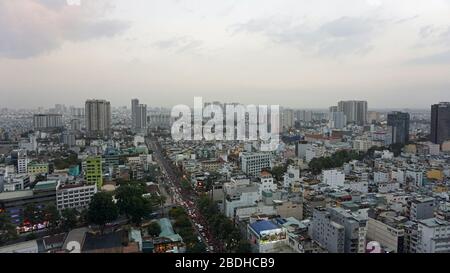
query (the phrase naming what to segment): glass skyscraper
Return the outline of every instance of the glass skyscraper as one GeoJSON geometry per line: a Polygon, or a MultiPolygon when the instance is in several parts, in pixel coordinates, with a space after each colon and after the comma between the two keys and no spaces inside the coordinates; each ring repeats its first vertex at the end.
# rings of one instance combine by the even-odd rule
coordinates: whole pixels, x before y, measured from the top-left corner
{"type": "Polygon", "coordinates": [[[432,105],[431,112],[431,141],[436,144],[441,144],[446,141],[450,139],[450,102],[442,102],[438,104],[432,105]]]}
{"type": "Polygon", "coordinates": [[[406,144],[409,140],[410,117],[409,113],[399,112],[393,112],[388,114],[388,119],[387,117],[388,125],[392,127],[392,143],[395,144],[406,144]]]}

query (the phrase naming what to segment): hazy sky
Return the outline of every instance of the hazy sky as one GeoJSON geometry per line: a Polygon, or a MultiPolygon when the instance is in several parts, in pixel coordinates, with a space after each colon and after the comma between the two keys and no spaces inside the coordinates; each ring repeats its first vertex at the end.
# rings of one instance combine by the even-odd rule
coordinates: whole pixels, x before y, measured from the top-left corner
{"type": "Polygon", "coordinates": [[[367,99],[371,108],[409,107],[423,108],[440,101],[450,101],[450,0],[112,0],[81,0],[81,6],[68,6],[65,0],[0,0],[0,106],[18,107],[48,106],[58,103],[81,106],[87,98],[100,98],[110,100],[114,106],[129,105],[133,96],[152,106],[181,104],[193,104],[193,96],[202,96],[208,100],[249,103],[279,104],[291,107],[327,107],[342,99],[367,99]]]}

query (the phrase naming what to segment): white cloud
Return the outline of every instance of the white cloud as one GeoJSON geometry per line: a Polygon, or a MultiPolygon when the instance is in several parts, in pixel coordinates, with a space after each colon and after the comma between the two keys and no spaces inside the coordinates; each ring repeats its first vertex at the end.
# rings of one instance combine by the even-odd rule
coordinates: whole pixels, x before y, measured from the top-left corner
{"type": "Polygon", "coordinates": [[[93,6],[87,4],[79,6],[68,6],[65,0],[16,0],[12,1],[0,1],[0,36],[2,40],[0,44],[0,57],[15,58],[27,58],[36,56],[47,53],[58,48],[66,41],[83,41],[96,38],[113,36],[123,31],[128,28],[128,23],[121,21],[102,18],[102,9],[93,9],[93,6]]]}
{"type": "Polygon", "coordinates": [[[310,27],[307,22],[295,23],[291,20],[284,18],[276,18],[254,19],[242,24],[238,24],[233,27],[235,33],[245,32],[262,34],[267,37],[272,41],[276,43],[298,47],[299,49],[327,56],[338,56],[352,54],[363,54],[369,51],[372,47],[371,43],[377,31],[384,27],[384,22],[380,20],[356,17],[351,17],[345,16],[324,23],[317,27],[310,27]]]}
{"type": "Polygon", "coordinates": [[[202,48],[203,42],[199,40],[197,40],[187,36],[183,36],[179,37],[174,37],[169,39],[161,40],[158,41],[152,44],[155,47],[160,49],[173,51],[177,53],[196,52],[202,48]]]}

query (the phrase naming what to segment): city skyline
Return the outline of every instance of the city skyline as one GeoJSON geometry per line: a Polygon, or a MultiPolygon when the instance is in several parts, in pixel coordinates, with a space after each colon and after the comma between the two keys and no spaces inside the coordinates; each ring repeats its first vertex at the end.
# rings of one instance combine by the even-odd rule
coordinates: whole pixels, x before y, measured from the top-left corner
{"type": "MultiPolygon", "coordinates": [[[[0,109],[22,110],[37,111],[43,111],[44,115],[49,110],[55,109],[56,106],[62,106],[68,109],[72,107],[76,109],[84,109],[85,102],[89,100],[102,100],[111,101],[110,99],[103,97],[101,98],[86,98],[82,100],[80,104],[75,104],[58,102],[54,104],[42,105],[35,105],[28,107],[20,107],[4,106],[0,105],[0,109]]],[[[400,106],[396,107],[375,107],[371,106],[370,101],[367,101],[368,105],[368,112],[382,112],[411,111],[411,112],[418,111],[420,112],[425,111],[431,111],[431,106],[437,103],[446,103],[449,101],[441,100],[432,103],[423,107],[404,107],[400,106]]],[[[313,111],[326,113],[330,112],[330,107],[338,107],[332,105],[342,101],[365,101],[363,100],[337,100],[329,106],[324,105],[317,107],[304,107],[296,106],[292,107],[284,105],[278,105],[283,109],[313,111]]],[[[138,99],[142,104],[148,108],[148,111],[163,109],[169,110],[177,105],[164,105],[149,104],[138,98],[133,97],[133,99],[138,99]]],[[[111,109],[116,109],[125,108],[132,111],[132,107],[130,104],[130,98],[127,98],[125,102],[117,104],[111,104],[111,109]]],[[[263,103],[252,103],[246,104],[239,101],[220,101],[212,99],[210,100],[206,100],[205,103],[218,102],[223,104],[232,103],[236,103],[244,105],[268,105],[263,103]]],[[[193,109],[193,101],[186,101],[186,105],[193,109]]],[[[183,104],[183,102],[177,104],[183,104]]]]}
{"type": "MultiPolygon", "coordinates": [[[[102,272],[121,263],[120,256],[138,255],[153,268],[173,272],[206,272],[211,271],[282,272],[309,265],[320,266],[325,254],[373,255],[450,253],[450,0],[26,0],[0,0],[0,254],[79,254],[89,255],[120,254],[117,261],[99,261],[102,272]]],[[[56,267],[51,263],[29,263],[41,268],[56,267]]],[[[353,261],[340,267],[357,269],[353,261]]]]}
{"type": "Polygon", "coordinates": [[[247,104],[278,104],[294,108],[325,108],[340,100],[369,100],[369,108],[397,108],[428,109],[429,105],[442,101],[449,101],[450,45],[450,0],[419,1],[386,1],[378,0],[356,1],[272,1],[152,1],[136,0],[132,2],[120,0],[108,1],[81,1],[81,6],[68,6],[65,0],[18,0],[0,2],[0,34],[5,42],[0,45],[1,107],[26,108],[36,105],[49,106],[58,103],[80,105],[95,92],[95,97],[107,99],[113,105],[128,105],[129,96],[138,97],[148,105],[170,106],[189,103],[194,96],[203,96],[206,100],[237,101],[247,104]],[[19,17],[29,18],[24,22],[19,21],[19,17]],[[36,94],[29,100],[30,94],[36,94]]]}

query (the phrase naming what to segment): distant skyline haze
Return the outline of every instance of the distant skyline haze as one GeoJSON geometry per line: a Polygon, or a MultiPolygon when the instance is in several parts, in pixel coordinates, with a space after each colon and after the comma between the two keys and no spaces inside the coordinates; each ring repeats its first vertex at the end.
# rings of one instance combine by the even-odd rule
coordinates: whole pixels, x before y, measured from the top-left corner
{"type": "Polygon", "coordinates": [[[15,0],[0,2],[0,107],[23,108],[49,107],[58,103],[82,107],[87,99],[104,99],[110,101],[112,106],[129,106],[131,98],[139,98],[141,102],[151,106],[171,107],[178,104],[192,104],[194,96],[202,96],[205,100],[251,104],[276,104],[292,108],[325,109],[341,100],[368,100],[369,109],[391,108],[429,109],[432,104],[450,100],[450,0],[314,0],[130,0],[83,0],[80,5],[68,5],[66,0],[15,0]]]}

